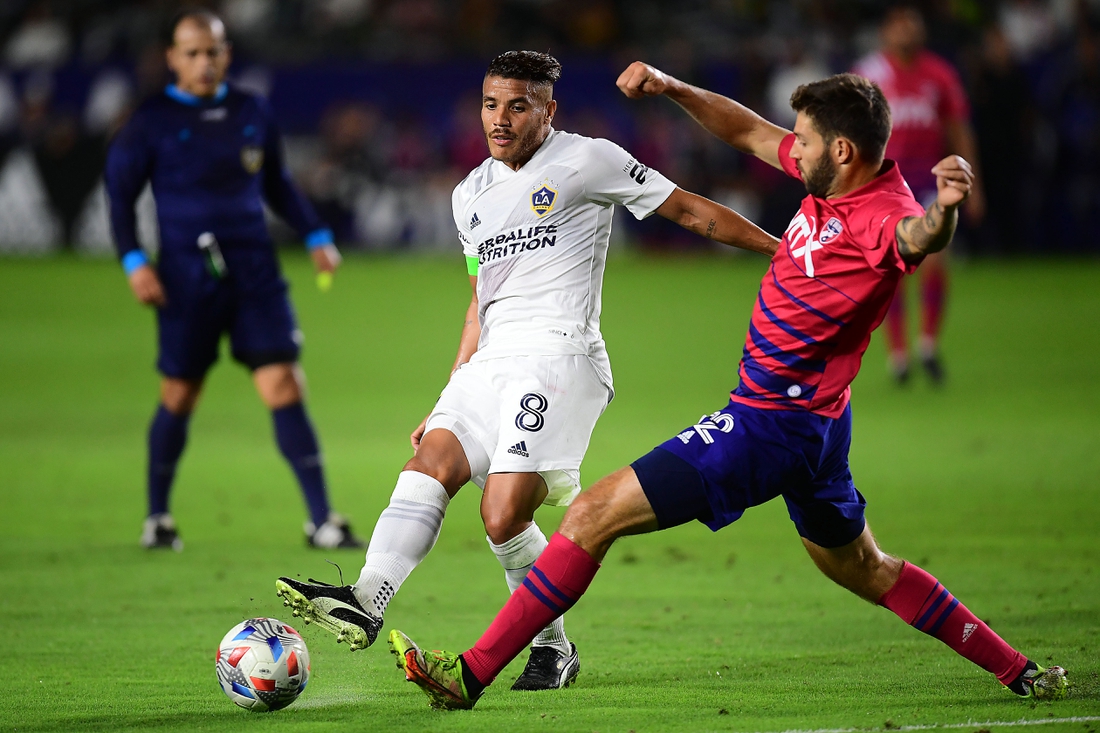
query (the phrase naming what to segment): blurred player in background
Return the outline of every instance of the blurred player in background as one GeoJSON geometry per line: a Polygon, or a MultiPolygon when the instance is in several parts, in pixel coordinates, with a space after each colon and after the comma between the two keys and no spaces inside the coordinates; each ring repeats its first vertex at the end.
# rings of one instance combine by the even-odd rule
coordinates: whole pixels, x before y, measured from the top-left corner
{"type": "MultiPolygon", "coordinates": [[[[895,161],[918,202],[926,206],[936,197],[936,177],[931,170],[944,155],[956,154],[966,159],[977,172],[977,147],[971,123],[969,105],[957,73],[948,61],[924,48],[926,32],[922,16],[916,7],[898,4],[887,11],[880,29],[882,50],[865,57],[856,64],[854,72],[879,84],[891,108],[894,128],[885,154],[895,161]]],[[[938,348],[947,290],[947,255],[943,252],[929,255],[922,267],[920,284],[921,326],[919,349],[921,363],[934,384],[941,384],[945,375],[938,348]]],[[[902,280],[887,316],[885,332],[891,370],[898,383],[907,383],[910,373],[905,280],[902,280]]],[[[976,225],[984,215],[985,202],[980,179],[976,179],[967,204],[967,213],[976,225]]]]}
{"type": "MultiPolygon", "coordinates": [[[[533,519],[539,505],[567,506],[580,491],[579,469],[597,420],[613,396],[610,364],[600,330],[601,290],[614,206],[623,205],[639,220],[655,213],[716,241],[771,254],[777,240],[731,210],[682,190],[614,143],[555,130],[553,89],[562,66],[548,54],[513,50],[494,59],[484,76],[481,118],[490,156],[453,191],[453,214],[473,290],[451,376],[436,405],[410,437],[416,453],[400,475],[389,505],[377,521],[358,583],[343,587],[279,578],[277,592],[308,621],[316,621],[356,649],[375,642],[388,601],[435,544],[449,501],[468,480],[483,488],[481,511],[488,542],[504,569],[510,591],[517,590],[548,541],[533,519]]],[[[539,690],[566,687],[579,672],[579,658],[558,617],[534,635],[531,656],[512,689],[539,690]]]]}
{"type": "Polygon", "coordinates": [[[617,84],[629,98],[666,94],[718,138],[803,182],[808,193],[783,237],[761,284],[740,363],[740,383],[726,404],[580,495],[526,578],[478,642],[463,654],[422,650],[400,630],[390,632],[390,647],[405,675],[427,693],[434,708],[469,708],[542,626],[566,612],[588,588],[610,546],[618,537],[662,530],[696,520],[716,531],[740,518],[746,510],[782,496],[806,550],[824,575],[866,600],[881,605],[991,673],[1017,695],[1052,699],[1065,696],[1066,676],[1060,667],[1042,668],[1012,648],[923,569],[881,551],[864,518],[865,501],[853,483],[848,461],[851,434],[850,388],[874,329],[883,320],[900,278],[951,241],[959,207],[972,189],[973,174],[967,162],[953,154],[933,166],[938,195],[923,211],[892,161],[883,158],[890,131],[890,110],[879,88],[855,74],[843,74],[798,87],[790,102],[797,115],[793,132],[776,126],[732,100],[682,82],[638,61],[621,74],[617,84]]]}
{"type": "Polygon", "coordinates": [[[277,444],[296,475],[311,516],[305,527],[308,544],[322,548],[361,547],[344,518],[330,511],[318,441],[303,404],[304,376],[298,364],[301,337],[264,218],[264,201],[303,235],[317,270],[329,277],[341,261],[331,235],[291,182],[283,163],[280,136],[267,101],[225,83],[231,52],[221,20],[205,10],[182,11],[171,25],[167,62],[178,80],[141,106],[110,147],[105,173],[113,232],[118,253],[136,298],[157,311],[161,400],[148,433],[148,515],[140,542],[147,548],[183,548],[169,508],[169,494],[205,376],[218,357],[221,334],[229,333],[233,357],[251,370],[258,395],[271,410],[277,444]],[[149,262],[136,237],[135,202],[148,181],[155,197],[161,246],[155,267],[149,262]]]}

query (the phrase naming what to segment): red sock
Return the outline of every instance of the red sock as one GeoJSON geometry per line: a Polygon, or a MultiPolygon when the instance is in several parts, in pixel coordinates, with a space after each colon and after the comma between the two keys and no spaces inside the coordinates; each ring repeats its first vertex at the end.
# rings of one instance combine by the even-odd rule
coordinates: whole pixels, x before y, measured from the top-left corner
{"type": "Polygon", "coordinates": [[[885,333],[886,343],[889,355],[896,361],[903,361],[908,351],[908,337],[906,299],[906,290],[905,285],[907,278],[903,277],[899,282],[894,298],[887,312],[885,333]]]}
{"type": "Polygon", "coordinates": [[[931,348],[937,343],[941,329],[946,296],[947,280],[947,273],[944,267],[940,266],[928,269],[924,274],[921,282],[922,326],[921,332],[925,343],[931,348]]]}
{"type": "Polygon", "coordinates": [[[486,685],[490,684],[504,667],[522,651],[546,625],[566,612],[586,590],[599,567],[599,563],[577,545],[560,534],[555,533],[519,588],[514,592],[484,634],[472,648],[461,655],[469,669],[479,681],[486,685]]]}
{"type": "Polygon", "coordinates": [[[920,568],[907,562],[894,586],[879,600],[879,604],[894,612],[903,620],[917,629],[942,641],[962,656],[995,675],[1000,682],[1006,685],[1014,680],[1025,667],[1028,659],[1009,645],[965,607],[932,576],[920,568]]]}

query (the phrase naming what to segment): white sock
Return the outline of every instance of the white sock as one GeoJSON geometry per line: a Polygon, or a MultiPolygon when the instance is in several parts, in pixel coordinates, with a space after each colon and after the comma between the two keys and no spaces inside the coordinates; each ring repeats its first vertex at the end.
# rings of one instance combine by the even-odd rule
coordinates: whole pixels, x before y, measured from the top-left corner
{"type": "MultiPolygon", "coordinates": [[[[549,542],[537,525],[533,523],[515,537],[499,545],[494,544],[490,538],[486,538],[504,569],[508,586],[511,592],[515,592],[522,584],[528,572],[549,542]]],[[[532,642],[532,646],[549,646],[566,656],[571,653],[570,643],[565,634],[563,617],[559,617],[541,631],[532,642]]]]}
{"type": "Polygon", "coordinates": [[[389,602],[411,572],[426,556],[436,542],[450,497],[440,482],[429,476],[415,471],[403,471],[400,475],[388,506],[381,514],[376,524],[367,550],[366,561],[359,578],[353,587],[354,594],[367,611],[382,618],[389,602]]]}

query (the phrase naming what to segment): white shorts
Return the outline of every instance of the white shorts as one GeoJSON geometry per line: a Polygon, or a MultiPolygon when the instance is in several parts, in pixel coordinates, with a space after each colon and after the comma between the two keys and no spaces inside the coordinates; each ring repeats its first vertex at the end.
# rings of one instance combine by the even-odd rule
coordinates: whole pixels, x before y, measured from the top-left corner
{"type": "Polygon", "coordinates": [[[609,402],[611,392],[601,380],[589,356],[581,355],[495,357],[466,363],[454,373],[428,419],[425,432],[445,428],[458,438],[469,462],[473,481],[482,489],[490,473],[540,473],[549,490],[544,505],[567,506],[581,490],[579,469],[596,422],[609,402]]]}

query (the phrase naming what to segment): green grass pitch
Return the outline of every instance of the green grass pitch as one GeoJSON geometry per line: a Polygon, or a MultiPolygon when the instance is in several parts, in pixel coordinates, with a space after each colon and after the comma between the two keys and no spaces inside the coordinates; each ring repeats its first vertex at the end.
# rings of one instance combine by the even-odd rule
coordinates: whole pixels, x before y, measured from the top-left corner
{"type": "MultiPolygon", "coordinates": [[[[144,434],[156,401],[153,317],[134,303],[115,263],[59,258],[0,261],[0,658],[7,686],[0,697],[0,730],[745,731],[872,729],[948,725],[976,731],[992,722],[1052,720],[1038,730],[1091,732],[1100,708],[1100,262],[967,263],[955,268],[945,344],[949,383],[937,392],[921,379],[899,391],[886,378],[881,341],[876,337],[854,388],[853,473],[869,503],[868,518],[885,549],[919,562],[1009,641],[1042,663],[1053,660],[1071,671],[1072,698],[1056,704],[1021,702],[949,649],[826,581],[807,559],[779,501],[755,510],[719,534],[697,525],[619,542],[566,624],[583,658],[575,687],[557,693],[509,693],[521,663],[513,663],[472,713],[436,713],[397,672],[383,644],[351,655],[322,630],[300,626],[313,655],[310,687],[296,705],[274,714],[250,714],[233,706],[215,685],[214,648],[225,631],[250,614],[289,618],[273,591],[280,573],[337,580],[331,558],[354,580],[363,561],[359,552],[322,553],[303,547],[304,506],[272,440],[271,424],[244,371],[224,357],[208,381],[178,478],[173,507],[187,547],[182,554],[145,552],[137,544],[144,507],[144,434]]],[[[318,293],[303,255],[286,255],[284,263],[307,340],[304,361],[311,388],[309,405],[324,446],[334,504],[367,536],[410,450],[407,437],[444,385],[469,295],[461,259],[350,258],[330,294],[318,293]]],[[[583,471],[587,485],[726,402],[763,262],[757,258],[622,258],[609,263],[603,319],[619,393],[597,427],[583,471]]],[[[477,488],[467,487],[453,503],[437,547],[391,604],[387,621],[428,646],[462,650],[474,641],[506,597],[506,586],[479,524],[477,488]]],[[[539,523],[552,532],[561,511],[544,508],[539,523]]]]}

